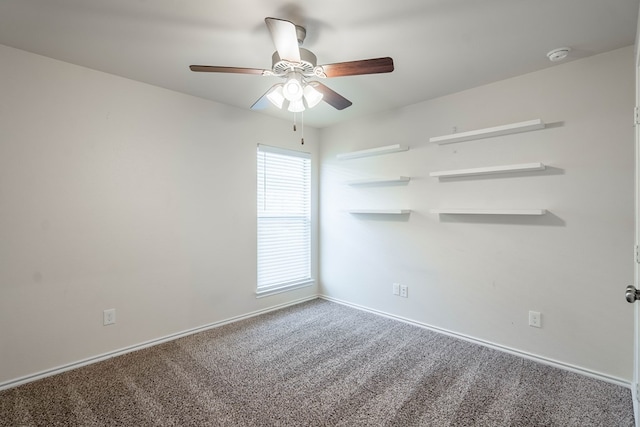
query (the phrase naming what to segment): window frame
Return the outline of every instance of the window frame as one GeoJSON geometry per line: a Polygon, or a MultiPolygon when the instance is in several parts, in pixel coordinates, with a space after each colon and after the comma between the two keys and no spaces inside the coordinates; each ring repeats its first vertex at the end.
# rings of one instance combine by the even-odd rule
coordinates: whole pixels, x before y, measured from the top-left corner
{"type": "MultiPolygon", "coordinates": [[[[311,153],[271,146],[258,143],[257,151],[256,164],[257,178],[256,217],[257,234],[256,232],[257,255],[256,293],[257,297],[262,297],[314,285],[315,281],[313,277],[313,269],[314,240],[312,206],[313,202],[311,153]],[[263,265],[265,255],[276,256],[283,256],[278,254],[269,254],[261,249],[261,234],[270,229],[264,224],[273,219],[271,227],[283,227],[289,230],[293,229],[293,233],[300,232],[302,236],[294,236],[307,242],[302,247],[306,254],[302,257],[294,257],[294,261],[305,260],[306,272],[302,275],[285,280],[265,284],[263,265]],[[283,163],[302,160],[302,167],[294,174],[304,174],[304,194],[292,204],[287,202],[273,202],[270,210],[264,199],[267,194],[267,177],[275,191],[270,193],[274,198],[278,192],[285,192],[278,194],[289,196],[287,189],[273,182],[275,174],[268,177],[264,161],[269,159],[273,162],[278,162],[278,158],[283,163]],[[296,222],[303,222],[302,230],[297,230],[296,222]],[[303,204],[302,211],[298,210],[303,204]],[[281,223],[276,221],[282,219],[281,223]]],[[[281,231],[278,236],[286,234],[281,231]]],[[[294,240],[293,244],[301,242],[294,240]]],[[[300,178],[295,176],[291,179],[300,178]]]]}

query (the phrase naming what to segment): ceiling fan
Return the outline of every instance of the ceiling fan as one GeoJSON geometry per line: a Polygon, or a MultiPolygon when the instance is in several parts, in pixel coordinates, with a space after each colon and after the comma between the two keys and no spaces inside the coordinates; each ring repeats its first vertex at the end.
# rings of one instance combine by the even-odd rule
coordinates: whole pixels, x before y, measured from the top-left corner
{"type": "Polygon", "coordinates": [[[280,77],[286,82],[275,84],[252,105],[250,109],[261,109],[266,107],[269,102],[281,109],[285,107],[292,112],[301,112],[316,105],[323,100],[338,110],[342,110],[352,105],[352,102],[317,80],[309,80],[315,78],[327,78],[393,72],[394,66],[392,58],[386,57],[321,65],[317,65],[316,56],[310,51],[301,47],[306,35],[306,29],[286,20],[267,17],[265,21],[276,49],[272,56],[272,69],[268,70],[263,69],[199,65],[191,65],[190,70],[196,72],[209,72],[250,74],[280,77]]]}

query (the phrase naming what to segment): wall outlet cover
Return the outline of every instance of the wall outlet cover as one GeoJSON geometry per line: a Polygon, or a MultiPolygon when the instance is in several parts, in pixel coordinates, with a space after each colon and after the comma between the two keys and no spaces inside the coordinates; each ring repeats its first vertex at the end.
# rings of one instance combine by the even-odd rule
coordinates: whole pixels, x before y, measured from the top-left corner
{"type": "Polygon", "coordinates": [[[114,309],[107,309],[103,311],[103,325],[108,325],[115,324],[116,322],[116,310],[114,309]]]}
{"type": "Polygon", "coordinates": [[[408,298],[408,286],[406,285],[401,285],[400,288],[400,296],[406,298],[408,298]]]}
{"type": "Polygon", "coordinates": [[[529,311],[529,326],[535,327],[537,328],[541,328],[541,313],[539,312],[533,311],[529,311]]]}

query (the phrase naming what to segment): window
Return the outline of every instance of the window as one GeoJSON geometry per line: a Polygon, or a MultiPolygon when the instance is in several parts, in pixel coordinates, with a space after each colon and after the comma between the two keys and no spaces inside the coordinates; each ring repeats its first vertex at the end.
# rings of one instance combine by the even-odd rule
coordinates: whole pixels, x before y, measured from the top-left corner
{"type": "Polygon", "coordinates": [[[257,249],[257,291],[258,295],[265,295],[311,284],[311,226],[310,203],[310,154],[291,150],[287,150],[259,144],[257,156],[257,249]]]}

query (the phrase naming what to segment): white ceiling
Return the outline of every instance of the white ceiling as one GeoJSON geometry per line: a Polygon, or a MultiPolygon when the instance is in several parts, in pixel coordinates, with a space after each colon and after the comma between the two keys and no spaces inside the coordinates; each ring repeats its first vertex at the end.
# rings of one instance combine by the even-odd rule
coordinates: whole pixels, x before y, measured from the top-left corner
{"type": "MultiPolygon", "coordinates": [[[[289,19],[308,28],[304,47],[317,54],[319,64],[389,56],[395,60],[394,73],[326,79],[324,83],[353,102],[351,107],[339,112],[324,103],[305,113],[305,124],[322,127],[359,116],[410,104],[552,66],[545,54],[552,49],[567,46],[573,48],[568,61],[634,44],[639,0],[318,0],[295,1],[273,0],[0,0],[0,43],[57,59],[245,109],[278,80],[274,77],[190,72],[190,64],[269,68],[274,48],[264,22],[267,16],[289,19]]],[[[259,113],[288,118],[292,115],[271,107],[259,113]]]]}

